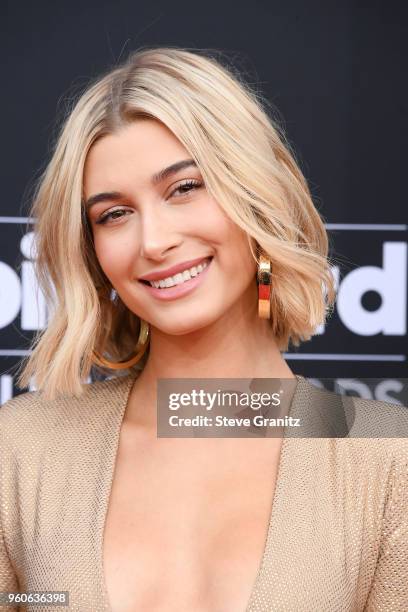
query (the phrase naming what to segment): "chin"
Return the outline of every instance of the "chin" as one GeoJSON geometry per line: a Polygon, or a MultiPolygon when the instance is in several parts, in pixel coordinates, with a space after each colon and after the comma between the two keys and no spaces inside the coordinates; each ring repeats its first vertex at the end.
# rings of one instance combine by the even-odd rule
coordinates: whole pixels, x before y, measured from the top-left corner
{"type": "Polygon", "coordinates": [[[180,320],[176,320],[175,317],[170,317],[163,323],[159,322],[155,323],[153,322],[150,324],[161,332],[169,335],[180,336],[196,332],[216,322],[217,318],[212,317],[207,314],[206,316],[200,317],[196,315],[194,316],[180,318],[180,320]]]}

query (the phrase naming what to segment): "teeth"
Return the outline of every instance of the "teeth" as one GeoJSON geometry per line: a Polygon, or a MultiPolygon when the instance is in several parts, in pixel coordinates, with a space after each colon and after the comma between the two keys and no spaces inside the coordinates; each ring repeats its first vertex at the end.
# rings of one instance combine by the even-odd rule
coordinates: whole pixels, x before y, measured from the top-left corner
{"type": "Polygon", "coordinates": [[[165,288],[184,283],[185,282],[196,276],[201,272],[207,267],[209,262],[206,259],[203,263],[170,277],[168,277],[159,281],[149,281],[150,285],[156,288],[165,288]]]}

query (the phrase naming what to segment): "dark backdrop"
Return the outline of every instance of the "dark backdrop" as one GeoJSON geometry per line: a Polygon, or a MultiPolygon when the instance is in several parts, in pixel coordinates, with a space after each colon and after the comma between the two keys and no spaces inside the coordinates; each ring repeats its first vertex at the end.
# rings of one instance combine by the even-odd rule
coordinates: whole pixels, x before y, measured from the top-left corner
{"type": "Polygon", "coordinates": [[[290,6],[274,0],[245,2],[123,1],[110,2],[15,2],[3,5],[1,25],[2,89],[1,104],[3,154],[0,211],[0,404],[19,391],[14,387],[15,366],[27,350],[34,331],[44,325],[45,315],[41,298],[37,301],[29,254],[30,234],[26,226],[31,186],[48,159],[50,141],[57,116],[63,112],[64,104],[88,81],[141,45],[176,45],[224,50],[277,107],[328,230],[334,255],[340,263],[336,271],[339,283],[338,309],[327,325],[314,338],[286,356],[292,370],[309,377],[374,377],[393,381],[407,376],[407,212],[406,191],[407,93],[408,11],[403,3],[291,2],[290,6]]]}

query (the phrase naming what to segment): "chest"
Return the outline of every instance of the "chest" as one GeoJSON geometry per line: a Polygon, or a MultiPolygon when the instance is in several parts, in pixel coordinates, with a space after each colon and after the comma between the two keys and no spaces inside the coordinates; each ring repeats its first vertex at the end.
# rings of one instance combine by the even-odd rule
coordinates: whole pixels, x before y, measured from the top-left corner
{"type": "Polygon", "coordinates": [[[155,439],[149,442],[139,439],[124,427],[120,439],[104,531],[103,559],[105,584],[112,612],[135,612],[139,610],[188,610],[244,612],[251,595],[263,555],[278,471],[280,440],[155,439]]]}

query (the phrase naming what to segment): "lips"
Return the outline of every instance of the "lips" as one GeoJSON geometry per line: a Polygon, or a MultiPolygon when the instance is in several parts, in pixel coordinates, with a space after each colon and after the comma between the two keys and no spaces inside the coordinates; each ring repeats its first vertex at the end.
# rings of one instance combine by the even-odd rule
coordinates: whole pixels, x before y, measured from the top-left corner
{"type": "Polygon", "coordinates": [[[200,264],[207,260],[210,261],[212,258],[212,256],[205,257],[201,257],[178,264],[166,269],[156,271],[139,278],[138,280],[145,283],[145,285],[149,281],[158,281],[182,272],[200,264]]]}
{"type": "Polygon", "coordinates": [[[203,267],[202,271],[195,276],[181,283],[176,284],[170,287],[161,288],[152,286],[151,284],[146,281],[140,281],[143,286],[143,290],[154,299],[158,301],[165,302],[181,299],[198,290],[206,281],[211,270],[213,257],[211,257],[207,265],[203,267]]]}

